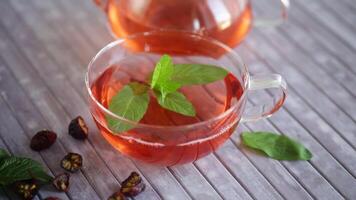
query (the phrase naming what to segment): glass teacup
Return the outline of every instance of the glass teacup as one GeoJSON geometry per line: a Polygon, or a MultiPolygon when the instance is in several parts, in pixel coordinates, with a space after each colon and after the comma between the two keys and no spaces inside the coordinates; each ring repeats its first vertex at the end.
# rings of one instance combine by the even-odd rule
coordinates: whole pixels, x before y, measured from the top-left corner
{"type": "Polygon", "coordinates": [[[217,40],[186,32],[166,31],[154,31],[152,32],[140,33],[120,39],[109,44],[100,51],[90,62],[86,76],[86,85],[90,96],[89,101],[91,113],[101,133],[108,142],[122,153],[129,156],[149,163],[167,166],[192,162],[213,152],[227,140],[240,122],[253,121],[270,116],[282,106],[286,97],[286,84],[283,78],[277,74],[250,76],[247,67],[236,53],[231,49],[217,40]],[[151,96],[151,102],[145,117],[139,122],[131,121],[115,114],[108,110],[108,102],[123,86],[131,81],[146,82],[151,74],[155,64],[162,54],[169,54],[172,58],[174,63],[190,63],[215,65],[224,68],[230,72],[224,80],[201,86],[182,87],[182,91],[193,104],[197,111],[197,116],[193,118],[188,118],[172,112],[159,108],[157,102],[151,96]],[[245,106],[248,99],[248,93],[252,90],[263,90],[272,88],[278,92],[273,93],[273,99],[249,108],[245,106]],[[132,127],[132,129],[119,133],[112,130],[108,127],[107,116],[132,127]],[[177,45],[171,46],[172,41],[177,45]],[[160,45],[163,41],[165,46],[160,45]]]}

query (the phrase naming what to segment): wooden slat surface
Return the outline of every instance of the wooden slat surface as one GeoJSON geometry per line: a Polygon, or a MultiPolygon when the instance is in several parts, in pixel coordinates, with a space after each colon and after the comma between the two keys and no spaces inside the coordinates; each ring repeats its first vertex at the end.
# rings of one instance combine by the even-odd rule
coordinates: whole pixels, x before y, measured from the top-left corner
{"type": "MultiPolygon", "coordinates": [[[[49,173],[57,174],[63,171],[57,162],[69,151],[78,152],[85,157],[85,166],[80,172],[73,175],[70,190],[66,193],[59,193],[43,189],[36,198],[41,199],[51,195],[66,199],[105,199],[119,188],[121,182],[133,171],[139,171],[147,185],[145,192],[134,199],[232,199],[356,199],[356,36],[356,6],[354,0],[343,0],[336,2],[331,0],[317,1],[300,0],[292,2],[288,23],[274,29],[255,28],[236,50],[244,59],[252,74],[263,73],[280,73],[285,77],[289,85],[289,95],[284,107],[272,118],[254,123],[242,124],[226,143],[214,153],[191,164],[171,167],[157,167],[127,158],[113,149],[97,132],[86,105],[86,93],[83,78],[88,62],[104,45],[113,40],[106,28],[106,18],[91,0],[65,0],[47,1],[37,0],[0,0],[0,147],[16,155],[28,156],[41,162],[49,173]],[[302,141],[313,153],[312,161],[280,162],[259,155],[241,146],[239,132],[255,130],[267,130],[287,135],[302,141]],[[28,148],[29,140],[37,130],[47,128],[55,130],[59,134],[58,142],[48,150],[40,153],[32,151],[28,148]],[[69,120],[81,114],[86,120],[91,131],[90,139],[85,142],[76,141],[67,137],[67,125],[69,120]]],[[[265,1],[254,1],[254,10],[262,14],[272,6],[265,1]]],[[[0,190],[0,199],[17,199],[12,192],[0,190]]],[[[255,97],[266,98],[272,94],[266,92],[260,92],[255,97]]],[[[206,98],[213,98],[206,91],[206,98]]]]}

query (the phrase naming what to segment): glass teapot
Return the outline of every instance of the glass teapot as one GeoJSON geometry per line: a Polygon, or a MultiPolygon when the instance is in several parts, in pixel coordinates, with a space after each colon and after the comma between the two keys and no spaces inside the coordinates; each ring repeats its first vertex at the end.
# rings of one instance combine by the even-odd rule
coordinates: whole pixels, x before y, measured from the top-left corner
{"type": "MultiPolygon", "coordinates": [[[[251,0],[93,0],[106,12],[111,30],[116,37],[122,37],[139,32],[145,32],[160,29],[176,30],[194,32],[203,35],[209,36],[221,41],[231,47],[233,47],[240,43],[246,36],[253,24],[258,25],[264,25],[268,24],[276,25],[283,21],[286,17],[286,11],[289,6],[289,0],[280,0],[281,7],[280,11],[281,13],[279,17],[275,19],[254,19],[251,4],[251,0]]],[[[273,1],[269,1],[265,3],[271,4],[273,1]]]]}

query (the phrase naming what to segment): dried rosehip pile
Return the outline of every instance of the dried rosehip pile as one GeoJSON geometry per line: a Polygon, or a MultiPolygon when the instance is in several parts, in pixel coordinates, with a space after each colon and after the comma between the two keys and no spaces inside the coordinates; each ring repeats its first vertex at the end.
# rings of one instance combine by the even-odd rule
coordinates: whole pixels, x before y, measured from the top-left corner
{"type": "Polygon", "coordinates": [[[129,177],[122,182],[122,185],[119,192],[116,192],[107,199],[110,200],[125,200],[127,196],[128,197],[132,197],[136,196],[140,193],[145,190],[145,184],[140,176],[137,172],[132,172],[129,177]]]}
{"type": "Polygon", "coordinates": [[[79,170],[82,166],[82,160],[83,160],[81,155],[76,153],[69,153],[62,159],[61,164],[62,168],[70,172],[75,172],[79,170]]]}
{"type": "MultiPolygon", "coordinates": [[[[145,190],[145,184],[142,180],[140,176],[137,172],[132,172],[128,178],[123,181],[120,190],[111,195],[107,200],[125,200],[130,197],[133,197],[145,190]]],[[[53,145],[57,138],[57,134],[55,132],[48,130],[41,130],[31,139],[30,148],[36,151],[40,151],[48,148],[53,145]]],[[[34,179],[30,179],[32,180],[17,181],[14,185],[15,192],[24,200],[31,200],[38,193],[39,187],[36,183],[34,179]]],[[[81,116],[78,116],[70,122],[68,129],[68,134],[76,139],[83,140],[88,137],[88,128],[85,122],[81,116]]],[[[77,153],[73,153],[69,152],[61,161],[61,167],[66,170],[73,173],[77,171],[82,168],[83,163],[83,159],[81,155],[77,153]]],[[[52,180],[52,184],[58,191],[67,192],[69,188],[70,173],[63,173],[58,175],[52,180]]],[[[60,200],[59,198],[55,197],[48,197],[44,200],[60,200]]]]}
{"type": "Polygon", "coordinates": [[[53,145],[57,138],[57,134],[55,132],[48,130],[42,130],[37,133],[32,137],[30,145],[31,149],[35,150],[36,151],[40,151],[48,148],[52,145],[53,145]]]}

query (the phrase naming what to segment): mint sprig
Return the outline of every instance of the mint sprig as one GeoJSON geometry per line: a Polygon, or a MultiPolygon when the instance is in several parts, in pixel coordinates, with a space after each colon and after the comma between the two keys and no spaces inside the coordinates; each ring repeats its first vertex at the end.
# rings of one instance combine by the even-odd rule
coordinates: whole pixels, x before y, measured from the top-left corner
{"type": "MultiPolygon", "coordinates": [[[[152,89],[155,96],[159,104],[165,109],[188,116],[195,116],[196,112],[192,103],[186,98],[184,94],[178,91],[183,86],[207,84],[225,78],[228,73],[229,72],[220,67],[212,65],[194,64],[178,64],[174,65],[171,56],[164,54],[157,63],[153,72],[146,78],[149,82],[149,84],[137,83],[139,82],[130,83],[127,85],[115,95],[109,103],[109,110],[117,115],[136,122],[141,120],[147,110],[149,103],[149,89],[152,89]]],[[[133,128],[133,124],[128,124],[122,121],[109,116],[107,116],[108,127],[116,134],[133,128]]]]}
{"type": "Polygon", "coordinates": [[[241,134],[242,140],[245,145],[251,148],[259,150],[263,152],[268,156],[275,159],[280,160],[311,160],[312,156],[311,152],[300,143],[283,135],[279,135],[274,133],[264,132],[245,132],[241,134]]]}
{"type": "Polygon", "coordinates": [[[0,186],[6,186],[18,181],[26,180],[31,179],[35,179],[42,183],[47,183],[51,181],[52,177],[45,172],[42,167],[41,164],[36,161],[29,158],[10,156],[4,149],[0,149],[1,154],[0,163],[0,186]]]}

